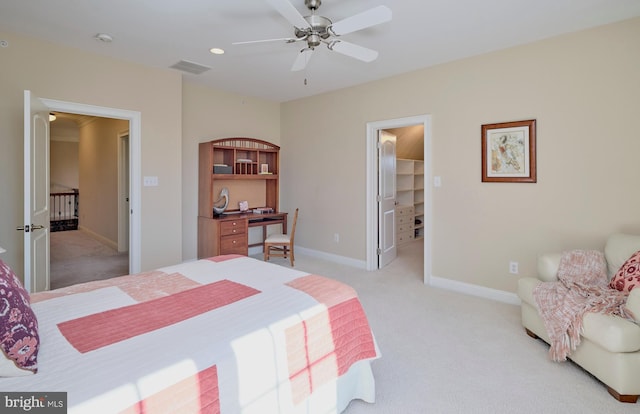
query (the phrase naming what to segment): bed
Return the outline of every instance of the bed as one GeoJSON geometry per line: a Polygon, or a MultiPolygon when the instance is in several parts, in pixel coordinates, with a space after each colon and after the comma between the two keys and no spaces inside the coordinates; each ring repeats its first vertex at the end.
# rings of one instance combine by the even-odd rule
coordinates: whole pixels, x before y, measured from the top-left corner
{"type": "Polygon", "coordinates": [[[335,280],[243,256],[230,255],[215,257],[107,280],[91,282],[31,295],[31,307],[38,321],[37,374],[0,379],[0,391],[67,392],[68,413],[340,413],[354,398],[374,403],[375,384],[370,363],[380,355],[361,303],[352,288],[335,280]]]}

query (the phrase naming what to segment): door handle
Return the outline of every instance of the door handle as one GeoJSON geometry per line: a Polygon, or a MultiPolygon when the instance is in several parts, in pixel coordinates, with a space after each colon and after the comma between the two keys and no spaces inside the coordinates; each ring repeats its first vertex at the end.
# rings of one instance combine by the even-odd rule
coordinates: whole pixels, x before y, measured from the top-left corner
{"type": "Polygon", "coordinates": [[[19,226],[15,229],[18,231],[30,232],[32,230],[36,230],[45,228],[43,227],[45,226],[32,224],[31,226],[27,225],[23,226],[19,226]]]}

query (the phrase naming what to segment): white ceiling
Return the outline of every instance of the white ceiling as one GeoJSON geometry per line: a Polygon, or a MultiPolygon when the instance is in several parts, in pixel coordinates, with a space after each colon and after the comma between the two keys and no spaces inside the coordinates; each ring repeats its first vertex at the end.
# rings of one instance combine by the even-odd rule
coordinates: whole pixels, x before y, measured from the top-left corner
{"type": "MultiPolygon", "coordinates": [[[[299,72],[289,71],[302,44],[298,43],[271,42],[246,45],[231,45],[240,41],[293,37],[291,24],[263,0],[0,0],[0,30],[36,37],[91,52],[159,68],[167,68],[183,59],[213,68],[200,75],[184,74],[187,78],[219,89],[281,102],[334,90],[458,59],[633,17],[640,16],[640,0],[324,0],[317,13],[336,21],[380,5],[386,5],[392,10],[393,18],[390,22],[343,36],[343,40],[379,51],[379,58],[370,64],[328,50],[322,45],[317,49],[307,68],[299,72]],[[113,43],[104,43],[93,39],[97,33],[107,33],[113,37],[113,43]],[[213,46],[226,49],[225,55],[215,56],[208,52],[213,46]]],[[[304,16],[309,14],[302,0],[289,0],[304,16]]]]}

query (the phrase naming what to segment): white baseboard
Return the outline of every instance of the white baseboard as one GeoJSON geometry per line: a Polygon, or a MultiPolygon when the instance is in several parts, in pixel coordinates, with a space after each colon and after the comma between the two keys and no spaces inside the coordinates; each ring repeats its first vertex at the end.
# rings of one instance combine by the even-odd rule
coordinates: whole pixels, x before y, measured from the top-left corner
{"type": "MultiPolygon", "coordinates": [[[[470,295],[519,306],[522,303],[516,294],[499,290],[449,279],[431,276],[425,284],[435,287],[470,295]]],[[[295,251],[317,258],[362,269],[366,269],[366,261],[346,257],[312,249],[302,247],[295,245],[295,251]]],[[[257,246],[249,249],[249,255],[262,253],[262,246],[257,246]]]]}
{"type": "MultiPolygon", "coordinates": [[[[448,279],[431,276],[427,285],[461,293],[519,306],[521,303],[516,294],[499,290],[448,279]]],[[[354,267],[362,269],[366,269],[366,261],[346,257],[315,250],[302,247],[295,246],[295,250],[310,256],[354,267]]]]}
{"type": "Polygon", "coordinates": [[[429,280],[426,284],[435,287],[470,295],[475,296],[519,306],[522,303],[516,294],[486,287],[434,276],[431,276],[429,280]]]}
{"type": "Polygon", "coordinates": [[[302,247],[295,245],[295,251],[302,253],[309,256],[325,260],[358,268],[362,269],[366,269],[366,262],[364,261],[346,257],[324,252],[302,247]]]}

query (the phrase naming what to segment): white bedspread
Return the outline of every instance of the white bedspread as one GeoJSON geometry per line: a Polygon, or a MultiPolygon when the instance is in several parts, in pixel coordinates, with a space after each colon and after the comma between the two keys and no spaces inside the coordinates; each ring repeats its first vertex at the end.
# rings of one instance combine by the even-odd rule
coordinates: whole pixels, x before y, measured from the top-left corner
{"type": "Polygon", "coordinates": [[[68,393],[69,413],[189,413],[193,412],[228,413],[339,413],[353,398],[374,402],[374,382],[369,362],[380,354],[355,291],[342,283],[296,270],[241,256],[228,256],[188,263],[106,281],[99,281],[32,295],[33,307],[38,318],[41,343],[38,374],[28,377],[0,379],[2,391],[63,391],[68,393]]]}

